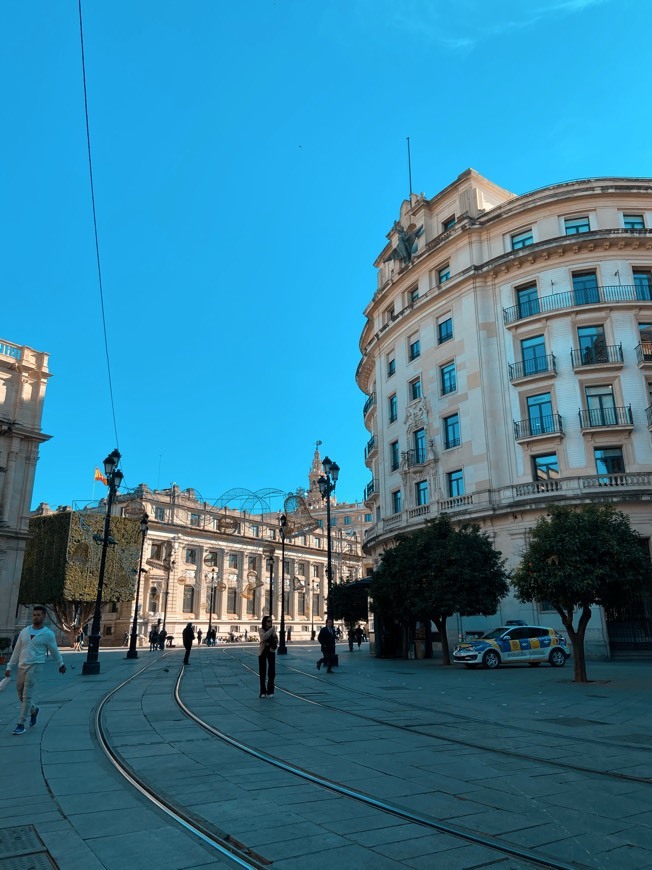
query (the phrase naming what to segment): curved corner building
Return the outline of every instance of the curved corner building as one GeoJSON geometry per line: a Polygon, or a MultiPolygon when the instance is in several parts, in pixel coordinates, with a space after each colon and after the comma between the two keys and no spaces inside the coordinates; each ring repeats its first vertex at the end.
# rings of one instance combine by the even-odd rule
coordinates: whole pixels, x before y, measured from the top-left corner
{"type": "MultiPolygon", "coordinates": [[[[444,511],[455,519],[475,521],[490,533],[511,568],[517,564],[529,530],[551,503],[607,502],[626,512],[649,548],[652,483],[652,178],[602,178],[560,183],[518,197],[469,169],[431,200],[414,194],[405,202],[377,261],[378,287],[366,310],[357,383],[366,396],[364,417],[370,436],[364,455],[372,477],[364,495],[375,520],[365,537],[365,550],[375,561],[398,532],[406,532],[444,511]]],[[[587,633],[587,655],[605,656],[619,650],[652,649],[652,614],[641,600],[616,613],[595,612],[587,633]]],[[[508,597],[496,618],[458,620],[459,632],[485,628],[509,617],[559,627],[559,618],[545,601],[534,607],[508,597]]]]}

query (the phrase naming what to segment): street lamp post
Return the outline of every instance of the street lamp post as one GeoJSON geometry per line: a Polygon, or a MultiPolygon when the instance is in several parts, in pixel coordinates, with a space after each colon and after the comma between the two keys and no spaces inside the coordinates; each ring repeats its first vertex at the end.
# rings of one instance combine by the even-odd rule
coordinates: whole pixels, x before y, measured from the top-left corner
{"type": "Polygon", "coordinates": [[[287,517],[283,514],[279,519],[280,534],[282,549],[280,578],[281,598],[281,611],[280,634],[280,641],[278,649],[279,654],[287,654],[285,623],[285,548],[287,517]]]}
{"type": "Polygon", "coordinates": [[[148,530],[148,516],[145,512],[140,520],[141,538],[141,542],[139,566],[136,590],[134,613],[129,649],[125,658],[132,659],[138,658],[138,653],[136,648],[137,638],[137,624],[139,601],[141,577],[144,570],[142,566],[145,542],[146,537],[148,530]]]}
{"type": "Polygon", "coordinates": [[[274,558],[274,550],[271,546],[268,551],[267,558],[267,564],[269,572],[270,603],[270,617],[273,617],[273,580],[274,558]]]}
{"type": "Polygon", "coordinates": [[[167,573],[165,591],[164,610],[162,630],[166,630],[166,625],[169,593],[170,577],[172,571],[175,565],[175,561],[172,557],[173,553],[173,546],[168,541],[168,545],[170,549],[167,560],[167,573]]]}
{"type": "Polygon", "coordinates": [[[100,671],[99,653],[102,597],[107,553],[110,540],[110,530],[111,510],[118,489],[123,479],[123,474],[118,468],[121,455],[116,448],[104,461],[104,467],[105,475],[109,489],[102,542],[102,547],[95,606],[91,632],[89,637],[87,658],[83,665],[82,670],[83,675],[98,675],[100,671]]]}
{"type": "Polygon", "coordinates": [[[212,616],[214,608],[214,598],[216,578],[216,573],[214,568],[212,568],[210,576],[210,585],[211,589],[210,594],[210,601],[209,606],[210,610],[209,615],[209,625],[208,629],[209,635],[209,641],[212,636],[212,616]]]}
{"type": "Polygon", "coordinates": [[[331,535],[331,494],[335,491],[340,469],[336,462],[331,461],[329,457],[325,457],[322,464],[324,475],[319,478],[318,484],[322,497],[326,502],[326,506],[327,514],[326,518],[327,526],[327,592],[328,596],[327,605],[327,618],[332,620],[332,603],[331,599],[332,581],[332,558],[331,535]]]}

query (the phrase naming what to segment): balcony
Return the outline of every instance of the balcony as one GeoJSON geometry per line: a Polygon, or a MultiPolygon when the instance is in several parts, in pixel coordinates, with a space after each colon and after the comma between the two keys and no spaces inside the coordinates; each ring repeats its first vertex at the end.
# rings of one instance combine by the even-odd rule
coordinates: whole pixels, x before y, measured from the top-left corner
{"type": "Polygon", "coordinates": [[[406,466],[409,468],[416,466],[425,464],[427,461],[427,452],[425,446],[415,449],[411,449],[402,453],[401,457],[406,466]]]}
{"type": "Polygon", "coordinates": [[[647,422],[648,428],[652,428],[652,406],[648,406],[647,410],[646,408],[646,412],[647,422]]]}
{"type": "Polygon", "coordinates": [[[582,430],[595,428],[618,427],[633,427],[633,417],[630,404],[628,407],[602,407],[591,409],[580,409],[579,414],[580,426],[582,430]]]}
{"type": "Polygon", "coordinates": [[[572,289],[559,293],[541,297],[524,302],[503,310],[504,324],[508,325],[529,317],[544,315],[548,313],[587,305],[625,303],[630,303],[639,301],[651,301],[651,292],[649,288],[635,285],[605,285],[576,290],[572,289]]]}
{"type": "Polygon", "coordinates": [[[450,498],[441,502],[440,507],[441,512],[448,512],[463,508],[473,504],[473,494],[467,494],[450,498]]]}
{"type": "Polygon", "coordinates": [[[363,415],[366,419],[366,417],[371,408],[375,405],[376,401],[376,395],[374,391],[367,399],[364,405],[363,410],[363,415]]]}
{"type": "Polygon", "coordinates": [[[365,460],[368,460],[372,454],[376,451],[377,445],[375,436],[372,436],[368,441],[365,450],[365,460]]]}
{"type": "Polygon", "coordinates": [[[511,383],[522,379],[529,378],[539,375],[556,375],[556,362],[554,354],[541,356],[520,361],[509,365],[509,379],[511,383]]]}
{"type": "Polygon", "coordinates": [[[367,500],[372,496],[377,493],[377,482],[374,477],[367,485],[365,488],[365,492],[364,499],[367,500]]]}
{"type": "Polygon", "coordinates": [[[573,369],[576,369],[585,367],[611,365],[615,364],[619,366],[623,365],[623,355],[622,344],[617,346],[608,346],[601,343],[597,343],[590,347],[571,350],[571,357],[573,369]]]}
{"type": "Polygon", "coordinates": [[[522,440],[555,434],[564,435],[561,415],[556,414],[518,421],[514,421],[514,432],[515,440],[522,440]]]}
{"type": "Polygon", "coordinates": [[[636,348],[637,362],[639,366],[652,361],[652,342],[648,341],[642,341],[636,348]]]}

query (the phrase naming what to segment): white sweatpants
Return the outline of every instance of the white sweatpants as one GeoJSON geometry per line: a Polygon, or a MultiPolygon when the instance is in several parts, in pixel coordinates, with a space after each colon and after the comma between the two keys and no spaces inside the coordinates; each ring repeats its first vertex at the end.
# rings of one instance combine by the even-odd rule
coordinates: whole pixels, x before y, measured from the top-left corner
{"type": "Polygon", "coordinates": [[[32,713],[36,708],[35,699],[35,694],[40,680],[43,664],[34,664],[17,668],[16,685],[17,694],[21,705],[19,723],[24,724],[28,715],[32,713]]]}

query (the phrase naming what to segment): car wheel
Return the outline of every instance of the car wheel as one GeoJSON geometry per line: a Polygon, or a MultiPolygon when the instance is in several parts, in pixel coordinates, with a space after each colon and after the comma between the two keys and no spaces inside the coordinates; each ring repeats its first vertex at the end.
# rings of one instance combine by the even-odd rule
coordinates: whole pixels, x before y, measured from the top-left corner
{"type": "Polygon", "coordinates": [[[556,667],[561,667],[565,665],[566,661],[566,655],[563,650],[559,649],[554,649],[549,656],[549,662],[551,666],[556,667]]]}
{"type": "Polygon", "coordinates": [[[496,651],[490,650],[484,654],[483,659],[483,663],[484,667],[491,669],[497,668],[500,664],[500,657],[496,651]]]}
{"type": "Polygon", "coordinates": [[[534,661],[528,663],[530,667],[538,667],[540,664],[540,662],[538,661],[534,661]]]}
{"type": "Polygon", "coordinates": [[[477,664],[465,664],[465,666],[466,668],[473,669],[477,667],[477,664]]]}

